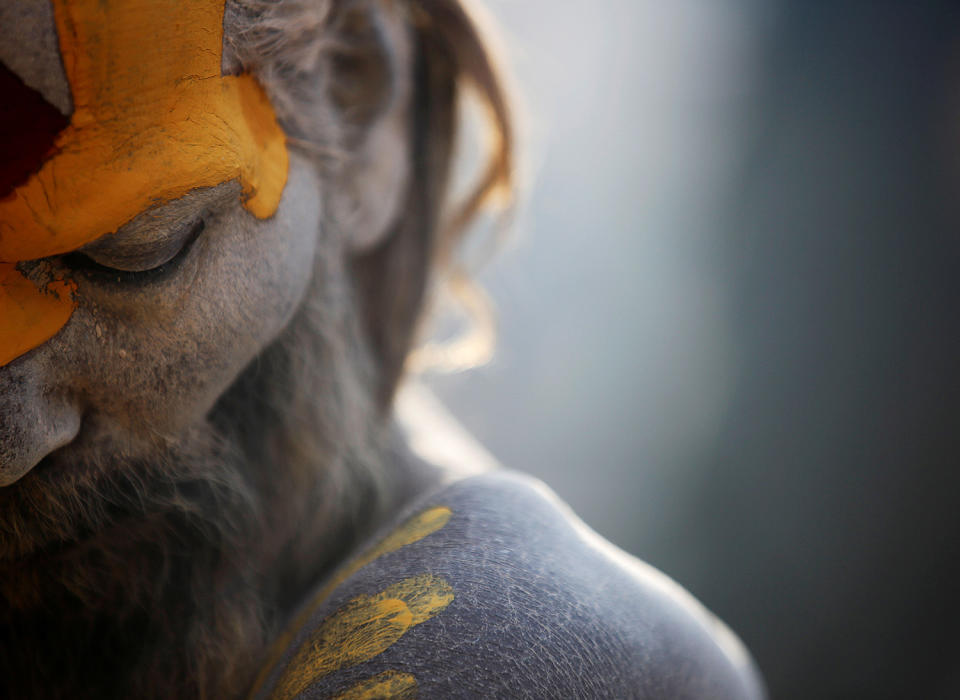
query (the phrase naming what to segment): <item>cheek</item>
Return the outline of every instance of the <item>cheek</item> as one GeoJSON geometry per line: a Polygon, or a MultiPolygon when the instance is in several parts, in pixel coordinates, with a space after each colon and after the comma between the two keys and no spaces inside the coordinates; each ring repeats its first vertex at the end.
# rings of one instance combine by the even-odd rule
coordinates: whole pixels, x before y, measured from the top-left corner
{"type": "Polygon", "coordinates": [[[122,293],[108,290],[83,294],[85,298],[62,341],[67,351],[79,352],[77,377],[89,427],[136,434],[173,436],[204,415],[250,361],[276,339],[301,304],[313,272],[320,214],[315,180],[293,170],[279,210],[270,220],[258,221],[238,206],[209,227],[174,278],[156,286],[122,293]]]}

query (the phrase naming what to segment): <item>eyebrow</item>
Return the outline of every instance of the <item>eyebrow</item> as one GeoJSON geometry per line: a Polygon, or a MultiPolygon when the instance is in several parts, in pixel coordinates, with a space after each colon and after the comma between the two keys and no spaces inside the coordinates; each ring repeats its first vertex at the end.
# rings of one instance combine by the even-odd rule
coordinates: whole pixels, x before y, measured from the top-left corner
{"type": "Polygon", "coordinates": [[[198,212],[219,210],[233,201],[240,202],[241,185],[234,179],[213,187],[192,190],[178,199],[155,206],[142,212],[114,232],[105,234],[79,249],[80,251],[95,250],[100,247],[119,244],[144,245],[163,242],[164,238],[176,232],[181,223],[196,216],[198,212]]]}

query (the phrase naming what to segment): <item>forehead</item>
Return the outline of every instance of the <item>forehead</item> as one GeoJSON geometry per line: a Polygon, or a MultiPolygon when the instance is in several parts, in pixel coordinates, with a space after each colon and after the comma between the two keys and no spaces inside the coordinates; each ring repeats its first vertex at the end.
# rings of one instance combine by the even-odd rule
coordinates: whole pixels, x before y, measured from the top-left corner
{"type": "Polygon", "coordinates": [[[140,212],[182,196],[194,188],[212,186],[239,177],[246,207],[260,219],[273,214],[287,172],[284,138],[262,89],[252,75],[224,76],[221,69],[224,0],[54,0],[50,5],[33,0],[25,6],[18,4],[4,27],[29,17],[28,27],[46,40],[29,44],[8,32],[6,52],[19,67],[15,89],[0,111],[7,111],[5,134],[0,133],[0,144],[7,153],[2,173],[13,189],[0,195],[0,261],[26,260],[66,252],[118,228],[140,212]],[[45,142],[26,106],[39,102],[49,107],[51,103],[27,85],[28,81],[65,104],[71,96],[73,109],[67,127],[45,142]],[[24,141],[39,146],[24,155],[24,141]],[[49,50],[58,37],[60,49],[49,50]],[[68,93],[61,90],[65,73],[68,93]]]}
{"type": "Polygon", "coordinates": [[[237,180],[245,209],[259,219],[275,213],[286,181],[288,160],[284,136],[264,90],[253,75],[222,75],[224,0],[0,0],[0,145],[0,147],[0,366],[47,339],[66,323],[76,305],[76,285],[65,280],[59,288],[40,289],[18,272],[17,263],[66,253],[116,231],[143,212],[181,198],[195,190],[237,180]]]}

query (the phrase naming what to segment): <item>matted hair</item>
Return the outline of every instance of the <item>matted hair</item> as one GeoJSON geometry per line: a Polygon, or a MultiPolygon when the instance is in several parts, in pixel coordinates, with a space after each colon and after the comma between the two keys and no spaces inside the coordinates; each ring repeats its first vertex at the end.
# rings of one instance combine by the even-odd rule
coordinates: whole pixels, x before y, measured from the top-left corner
{"type": "MultiPolygon", "coordinates": [[[[473,2],[465,0],[229,0],[226,11],[224,65],[226,72],[252,72],[265,84],[292,145],[313,157],[325,178],[335,184],[350,168],[366,127],[383,106],[383,99],[372,99],[357,84],[379,81],[387,92],[400,86],[410,87],[412,166],[404,201],[391,231],[377,247],[353,258],[354,283],[377,374],[376,396],[383,409],[389,404],[411,348],[430,284],[447,274],[461,238],[480,210],[494,198],[501,206],[512,201],[515,186],[513,129],[509,104],[490,40],[491,31],[473,2]],[[476,181],[460,202],[450,202],[450,182],[463,98],[468,91],[480,101],[486,153],[476,181]],[[412,57],[393,55],[382,35],[389,31],[383,16],[400,14],[411,36],[412,57]]],[[[328,206],[334,217],[328,225],[344,226],[344,207],[328,206]]]]}
{"type": "MultiPolygon", "coordinates": [[[[257,358],[220,401],[210,417],[220,431],[240,443],[251,464],[282,464],[284,478],[253,471],[259,488],[283,502],[288,521],[313,524],[290,535],[291,561],[310,551],[342,552],[412,486],[393,481],[384,451],[389,427],[384,422],[424,310],[428,288],[450,271],[454,251],[471,221],[494,194],[504,203],[513,191],[513,138],[509,107],[493,56],[474,16],[460,0],[228,0],[225,17],[224,71],[255,73],[273,100],[291,146],[310,156],[321,174],[327,199],[323,224],[328,233],[351,224],[349,208],[328,199],[341,195],[369,127],[397,91],[405,90],[409,99],[410,172],[396,219],[380,243],[350,258],[345,269],[335,235],[325,237],[306,300],[280,338],[257,358]],[[450,202],[450,182],[462,99],[468,91],[477,95],[488,125],[487,153],[477,181],[461,202],[450,202]],[[408,55],[392,52],[388,33],[398,28],[407,35],[408,55]]],[[[291,574],[291,590],[317,574],[315,569],[291,574]]]]}
{"type": "MultiPolygon", "coordinates": [[[[306,300],[280,338],[265,350],[220,400],[210,418],[219,433],[241,448],[255,492],[262,496],[265,530],[274,538],[261,565],[274,574],[266,598],[289,603],[346,555],[392,509],[414,494],[416,486],[391,469],[389,424],[384,421],[413,343],[431,286],[451,273],[456,248],[474,217],[492,200],[509,203],[514,187],[513,136],[509,106],[490,46],[473,12],[458,0],[228,0],[225,22],[224,70],[230,72],[248,71],[258,76],[273,101],[292,147],[312,158],[331,198],[349,177],[369,125],[380,114],[391,91],[408,90],[410,173],[395,222],[376,246],[353,255],[336,248],[337,235],[326,236],[316,267],[306,300]],[[487,147],[477,180],[460,201],[452,201],[451,182],[462,100],[469,92],[478,100],[487,130],[483,142],[487,147]],[[392,54],[383,34],[395,30],[398,15],[410,49],[407,55],[392,54]]],[[[323,225],[330,232],[351,224],[349,207],[327,200],[323,225]]]]}

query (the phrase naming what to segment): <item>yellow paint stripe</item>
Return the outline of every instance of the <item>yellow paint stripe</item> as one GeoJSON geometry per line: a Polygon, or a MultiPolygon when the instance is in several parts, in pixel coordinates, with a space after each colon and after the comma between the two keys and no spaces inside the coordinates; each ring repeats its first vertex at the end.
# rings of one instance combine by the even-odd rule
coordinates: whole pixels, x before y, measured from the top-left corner
{"type": "Polygon", "coordinates": [[[345,691],[335,696],[333,700],[380,700],[384,698],[389,698],[393,700],[412,700],[418,696],[418,685],[414,675],[393,671],[386,671],[356,684],[345,691]]]}
{"type": "Polygon", "coordinates": [[[0,263],[0,366],[7,364],[17,357],[42,344],[54,336],[70,317],[76,305],[72,297],[77,285],[68,281],[54,281],[45,288],[40,288],[20,273],[12,263],[0,263]]]}

